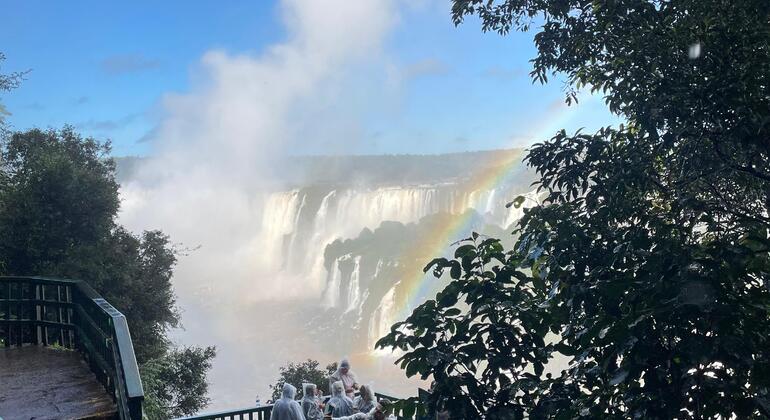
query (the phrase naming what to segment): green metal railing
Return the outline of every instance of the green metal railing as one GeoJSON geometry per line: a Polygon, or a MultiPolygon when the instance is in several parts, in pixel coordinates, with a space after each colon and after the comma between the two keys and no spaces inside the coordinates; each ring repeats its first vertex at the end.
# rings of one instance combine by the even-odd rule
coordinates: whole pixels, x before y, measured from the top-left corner
{"type": "Polygon", "coordinates": [[[272,412],[272,405],[265,405],[267,406],[252,407],[218,412],[214,412],[176,419],[177,420],[269,420],[272,412]]]}
{"type": "MultiPolygon", "coordinates": [[[[209,413],[175,419],[178,420],[269,420],[272,410],[272,405],[264,405],[266,406],[253,407],[209,413]]],[[[398,400],[396,398],[378,393],[374,393],[378,400],[387,399],[393,402],[398,400]]],[[[397,417],[402,420],[406,420],[408,417],[397,417]]],[[[323,398],[325,399],[329,398],[328,396],[323,398]]],[[[397,415],[401,413],[396,413],[397,415]]]]}
{"type": "Polygon", "coordinates": [[[34,277],[20,277],[0,276],[0,345],[5,347],[31,345],[59,346],[80,351],[97,378],[114,399],[120,420],[142,420],[143,389],[127,323],[125,317],[83,281],[34,277]]]}

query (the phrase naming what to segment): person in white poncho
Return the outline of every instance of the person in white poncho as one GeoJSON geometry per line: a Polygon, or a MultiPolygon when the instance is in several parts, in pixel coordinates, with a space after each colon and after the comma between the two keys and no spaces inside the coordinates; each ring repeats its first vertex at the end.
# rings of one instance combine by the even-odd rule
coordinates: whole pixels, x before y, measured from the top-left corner
{"type": "Polygon", "coordinates": [[[345,358],[340,361],[337,371],[329,377],[329,389],[331,389],[333,383],[339,381],[343,383],[345,393],[349,398],[353,398],[355,391],[360,387],[355,373],[350,368],[350,364],[349,359],[345,358]]]}
{"type": "Polygon", "coordinates": [[[282,397],[274,403],[271,415],[270,420],[306,420],[303,414],[299,403],[294,399],[296,395],[296,388],[289,384],[285,384],[282,391],[282,397]]]}
{"type": "Polygon", "coordinates": [[[324,415],[335,417],[351,416],[354,412],[353,401],[344,394],[344,384],[340,381],[332,383],[331,390],[332,396],[326,403],[324,415]]]}
{"type": "Polygon", "coordinates": [[[368,412],[364,413],[356,413],[348,416],[332,417],[333,420],[394,420],[397,418],[393,415],[386,416],[385,409],[389,402],[387,400],[383,400],[383,402],[379,403],[368,412]]]}
{"type": "Polygon", "coordinates": [[[305,383],[303,386],[303,398],[301,404],[302,411],[306,419],[307,420],[323,420],[324,416],[321,402],[316,395],[316,390],[317,388],[315,384],[305,383]]]}
{"type": "Polygon", "coordinates": [[[367,413],[376,407],[377,401],[372,388],[371,385],[361,385],[359,389],[359,396],[355,397],[354,402],[354,409],[361,413],[367,413]]]}

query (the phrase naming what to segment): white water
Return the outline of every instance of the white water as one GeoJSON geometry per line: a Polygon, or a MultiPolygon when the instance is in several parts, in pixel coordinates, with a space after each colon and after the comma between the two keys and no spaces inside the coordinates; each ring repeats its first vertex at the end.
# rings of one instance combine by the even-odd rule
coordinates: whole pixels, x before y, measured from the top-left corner
{"type": "Polygon", "coordinates": [[[323,300],[323,306],[327,308],[332,308],[337,307],[339,301],[341,280],[342,274],[339,268],[340,259],[335,259],[331,269],[331,279],[326,288],[323,300]]]}
{"type": "MultiPolygon", "coordinates": [[[[395,289],[398,283],[397,283],[384,295],[379,305],[374,311],[370,320],[367,337],[367,339],[372,349],[374,349],[374,345],[378,339],[384,336],[388,333],[393,322],[392,317],[395,310],[395,289]]],[[[388,350],[372,350],[376,353],[388,353],[388,350]]]]}
{"type": "MultiPolygon", "coordinates": [[[[374,229],[384,221],[415,222],[423,217],[441,212],[457,214],[472,208],[483,217],[485,223],[505,228],[520,218],[525,207],[530,207],[538,200],[535,192],[526,193],[524,205],[519,208],[506,208],[506,203],[516,197],[516,193],[499,188],[466,192],[452,185],[393,187],[370,189],[330,189],[326,191],[298,190],[273,192],[267,197],[263,211],[261,242],[267,247],[264,256],[271,267],[295,274],[326,308],[339,308],[343,313],[358,310],[363,301],[363,284],[374,279],[377,274],[363,282],[360,271],[361,256],[348,256],[334,261],[328,273],[324,266],[324,251],[327,245],[336,239],[354,238],[365,228],[374,229]],[[341,273],[341,262],[354,257],[352,272],[341,273]]],[[[382,313],[382,317],[394,316],[394,313],[382,313]]]]}
{"type": "Polygon", "coordinates": [[[441,212],[457,214],[471,208],[483,215],[487,223],[506,227],[522,216],[522,209],[505,208],[505,204],[516,196],[512,193],[495,189],[466,192],[451,186],[426,186],[420,187],[328,190],[315,206],[311,209],[309,193],[303,190],[282,191],[270,194],[265,204],[263,220],[263,242],[269,247],[265,257],[274,262],[281,262],[282,267],[302,267],[302,273],[314,278],[323,277],[323,252],[326,245],[335,239],[355,237],[363,228],[374,229],[384,221],[395,221],[403,223],[417,222],[422,217],[441,212]]]}
{"type": "Polygon", "coordinates": [[[359,308],[361,292],[359,285],[360,267],[361,256],[356,256],[354,260],[354,267],[349,279],[347,289],[347,307],[345,312],[355,311],[359,308]]]}

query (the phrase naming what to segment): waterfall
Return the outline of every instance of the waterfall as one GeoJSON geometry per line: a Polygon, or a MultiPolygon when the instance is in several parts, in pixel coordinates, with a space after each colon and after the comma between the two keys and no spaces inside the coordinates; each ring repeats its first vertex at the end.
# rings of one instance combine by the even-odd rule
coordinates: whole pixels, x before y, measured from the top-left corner
{"type": "Polygon", "coordinates": [[[295,243],[297,239],[297,234],[298,228],[300,221],[300,217],[302,216],[302,212],[306,205],[307,201],[307,195],[302,195],[301,201],[296,211],[295,212],[295,216],[293,222],[293,227],[288,244],[286,254],[286,261],[293,264],[296,260],[292,257],[295,252],[296,248],[295,243]]]}
{"type": "Polygon", "coordinates": [[[367,340],[369,349],[374,349],[377,340],[389,333],[394,315],[393,312],[395,308],[395,294],[398,283],[395,284],[383,297],[379,304],[370,317],[367,340]]]}
{"type": "Polygon", "coordinates": [[[266,249],[263,256],[268,264],[274,267],[281,267],[285,261],[283,253],[285,239],[286,235],[291,235],[296,229],[297,204],[300,199],[299,191],[295,190],[294,191],[282,192],[270,194],[267,199],[262,215],[262,222],[263,236],[266,249]]]}
{"type": "MultiPolygon", "coordinates": [[[[386,263],[391,267],[399,263],[395,256],[386,261],[376,254],[362,260],[362,250],[347,250],[344,255],[333,256],[326,262],[325,251],[328,245],[338,239],[356,238],[365,229],[373,230],[386,221],[414,223],[425,217],[442,212],[456,214],[472,209],[477,212],[483,224],[506,228],[523,216],[523,208],[506,208],[505,204],[520,194],[507,187],[467,190],[452,184],[418,186],[367,188],[349,188],[315,187],[270,193],[263,209],[263,237],[267,247],[266,257],[319,293],[322,307],[336,309],[340,314],[355,313],[361,316],[362,327],[369,321],[369,335],[380,334],[378,323],[389,324],[389,301],[393,292],[383,288],[393,284],[382,285],[374,295],[369,292],[371,285],[384,280],[378,279],[386,263]]],[[[535,191],[524,194],[526,199],[523,207],[530,207],[538,199],[535,191]]]]}
{"type": "Polygon", "coordinates": [[[327,285],[323,299],[323,306],[327,308],[333,308],[337,306],[340,296],[340,289],[342,274],[339,268],[339,259],[335,259],[328,275],[330,278],[327,285]]]}
{"type": "Polygon", "coordinates": [[[359,308],[359,298],[361,294],[359,283],[360,275],[360,268],[361,255],[355,257],[353,270],[350,275],[348,283],[347,300],[347,308],[345,312],[349,312],[359,308]]]}
{"type": "Polygon", "coordinates": [[[314,223],[314,229],[317,234],[324,231],[328,223],[333,223],[333,220],[328,220],[329,207],[329,203],[336,195],[336,190],[332,190],[327,194],[325,195],[317,212],[314,223]]]}

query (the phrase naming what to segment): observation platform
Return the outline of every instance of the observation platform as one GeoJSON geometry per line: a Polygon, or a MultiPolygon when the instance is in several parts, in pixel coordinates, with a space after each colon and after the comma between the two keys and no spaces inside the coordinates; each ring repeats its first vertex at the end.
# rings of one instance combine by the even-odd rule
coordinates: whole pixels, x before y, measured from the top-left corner
{"type": "Polygon", "coordinates": [[[82,420],[142,420],[144,394],[128,327],[125,317],[83,281],[37,277],[0,276],[0,417],[4,420],[59,419],[82,420]]]}
{"type": "Polygon", "coordinates": [[[55,419],[110,419],[117,418],[116,405],[78,352],[73,350],[55,349],[34,345],[0,350],[0,415],[4,420],[55,419]]]}
{"type": "MultiPolygon", "coordinates": [[[[0,276],[0,419],[5,420],[143,420],[144,392],[127,322],[123,315],[83,281],[36,277],[0,276]]],[[[192,416],[187,420],[269,420],[273,406],[267,405],[192,416]]],[[[398,419],[414,419],[412,413],[398,419]]],[[[378,398],[397,399],[377,394],[378,398]]]]}

